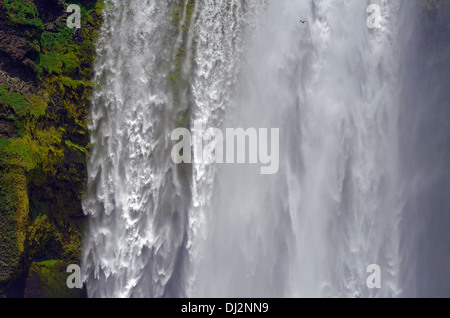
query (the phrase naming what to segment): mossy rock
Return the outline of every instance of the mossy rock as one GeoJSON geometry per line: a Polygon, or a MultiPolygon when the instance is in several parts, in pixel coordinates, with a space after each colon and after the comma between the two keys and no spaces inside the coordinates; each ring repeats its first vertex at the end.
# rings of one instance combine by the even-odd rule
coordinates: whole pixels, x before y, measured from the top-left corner
{"type": "Polygon", "coordinates": [[[83,298],[83,293],[82,289],[71,289],[67,287],[67,278],[72,274],[67,272],[67,268],[70,264],[63,261],[55,260],[47,260],[49,261],[33,262],[31,265],[28,277],[26,283],[24,298],[83,298]]]}
{"type": "Polygon", "coordinates": [[[28,238],[29,254],[31,259],[45,259],[49,257],[54,257],[58,255],[62,255],[63,251],[63,240],[61,235],[54,224],[51,223],[47,215],[43,215],[38,217],[28,229],[28,238]]]}
{"type": "Polygon", "coordinates": [[[33,27],[43,31],[44,25],[39,17],[38,11],[34,3],[30,1],[22,0],[4,0],[4,1],[9,19],[13,22],[24,26],[33,27]]]}
{"type": "Polygon", "coordinates": [[[103,0],[75,0],[69,3],[81,5],[82,27],[79,31],[67,28],[65,8],[69,2],[57,0],[0,0],[0,21],[12,43],[8,48],[7,62],[0,65],[0,71],[10,80],[0,83],[0,296],[20,297],[24,295],[25,282],[29,279],[27,295],[39,297],[79,297],[79,292],[66,294],[66,288],[61,288],[57,275],[64,275],[63,284],[67,276],[61,262],[78,264],[80,258],[84,217],[81,205],[87,177],[86,165],[89,154],[89,139],[87,127],[88,109],[93,88],[92,77],[96,38],[99,27],[103,22],[101,14],[104,4],[103,0]],[[47,259],[60,261],[39,262],[47,259]]]}

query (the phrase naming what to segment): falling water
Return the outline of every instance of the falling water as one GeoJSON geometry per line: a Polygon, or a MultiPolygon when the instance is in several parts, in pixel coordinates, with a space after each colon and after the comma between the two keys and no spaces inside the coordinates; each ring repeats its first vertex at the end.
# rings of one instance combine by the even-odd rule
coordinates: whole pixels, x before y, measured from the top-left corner
{"type": "Polygon", "coordinates": [[[94,94],[91,118],[92,142],[93,146],[89,169],[88,197],[84,200],[84,209],[90,215],[89,235],[84,252],[84,266],[87,277],[89,297],[141,297],[150,296],[161,297],[166,294],[166,288],[177,269],[184,245],[189,198],[189,194],[182,186],[178,170],[170,160],[170,137],[167,133],[174,127],[173,117],[176,112],[166,86],[166,56],[171,56],[172,50],[167,45],[167,30],[171,27],[165,17],[171,13],[169,5],[162,2],[145,1],[127,2],[115,1],[113,6],[107,10],[103,36],[98,46],[99,54],[95,81],[101,86],[94,94]]]}
{"type": "Polygon", "coordinates": [[[372,29],[367,26],[367,8],[371,1],[352,0],[214,1],[143,1],[123,2],[116,0],[106,9],[102,36],[99,42],[91,121],[92,151],[89,166],[88,197],[83,201],[89,223],[83,258],[84,277],[89,297],[255,297],[382,297],[414,295],[411,274],[405,275],[407,263],[415,255],[403,223],[412,194],[402,163],[402,138],[399,130],[405,97],[405,74],[404,57],[412,41],[417,11],[413,1],[378,1],[382,10],[381,28],[372,29]],[[180,125],[194,131],[200,124],[205,128],[280,128],[280,169],[276,175],[261,175],[256,165],[205,165],[195,155],[193,165],[175,166],[170,157],[172,145],[171,132],[180,125]],[[369,289],[366,284],[367,266],[378,264],[382,271],[382,289],[369,289]]]}

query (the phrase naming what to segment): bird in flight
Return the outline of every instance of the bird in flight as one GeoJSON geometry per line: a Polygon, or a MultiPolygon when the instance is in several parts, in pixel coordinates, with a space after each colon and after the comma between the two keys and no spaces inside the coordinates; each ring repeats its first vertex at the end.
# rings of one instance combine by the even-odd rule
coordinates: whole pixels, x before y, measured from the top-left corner
{"type": "Polygon", "coordinates": [[[304,24],[307,22],[304,20],[300,20],[301,23],[304,24]]]}

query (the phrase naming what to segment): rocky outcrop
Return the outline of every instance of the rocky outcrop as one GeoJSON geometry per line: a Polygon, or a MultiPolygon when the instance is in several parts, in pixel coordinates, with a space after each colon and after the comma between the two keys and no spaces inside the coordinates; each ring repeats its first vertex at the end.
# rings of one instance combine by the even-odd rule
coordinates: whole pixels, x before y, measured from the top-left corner
{"type": "MultiPolygon", "coordinates": [[[[63,0],[34,0],[34,3],[39,13],[39,16],[44,25],[49,24],[53,24],[53,22],[59,19],[62,15],[66,6],[63,0]]],[[[95,2],[94,0],[90,2],[95,2]]]]}
{"type": "Polygon", "coordinates": [[[33,262],[30,267],[29,274],[25,287],[24,298],[79,298],[83,297],[83,290],[77,289],[71,289],[67,288],[66,281],[68,276],[66,270],[69,265],[68,263],[61,261],[45,261],[41,262],[33,262]]]}
{"type": "Polygon", "coordinates": [[[33,60],[37,58],[39,53],[38,48],[32,42],[37,31],[35,30],[30,31],[29,29],[22,26],[18,27],[18,25],[11,22],[9,18],[10,14],[5,1],[0,1],[0,69],[8,74],[13,78],[18,78],[26,82],[32,82],[36,71],[33,64],[33,60]]]}

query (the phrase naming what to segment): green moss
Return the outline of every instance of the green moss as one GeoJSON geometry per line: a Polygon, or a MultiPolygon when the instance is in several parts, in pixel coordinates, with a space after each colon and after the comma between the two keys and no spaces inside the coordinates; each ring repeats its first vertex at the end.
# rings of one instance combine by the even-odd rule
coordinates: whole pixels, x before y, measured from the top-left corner
{"type": "Polygon", "coordinates": [[[19,116],[25,116],[28,108],[28,104],[26,100],[22,94],[18,92],[10,91],[9,91],[7,86],[0,86],[0,103],[2,107],[9,107],[14,109],[19,116]]]}
{"type": "Polygon", "coordinates": [[[183,127],[187,125],[188,123],[188,118],[185,116],[180,116],[182,117],[178,117],[174,122],[178,127],[183,127]]]}
{"type": "Polygon", "coordinates": [[[34,144],[28,136],[11,140],[8,146],[4,149],[5,153],[5,158],[7,158],[9,165],[14,166],[25,168],[26,171],[29,171],[35,167],[37,160],[37,153],[35,150],[34,144]]]}
{"type": "Polygon", "coordinates": [[[41,38],[41,48],[42,52],[46,54],[51,53],[67,53],[69,46],[74,44],[72,38],[73,31],[64,24],[58,23],[58,32],[48,32],[46,31],[42,33],[41,38]]]}
{"type": "Polygon", "coordinates": [[[195,0],[178,0],[173,2],[172,15],[172,25],[175,30],[181,27],[184,32],[188,32],[191,20],[195,7],[195,0]],[[182,21],[183,16],[187,17],[182,21]],[[184,23],[181,25],[182,22],[184,23]]]}
{"type": "Polygon", "coordinates": [[[9,139],[0,138],[0,149],[1,149],[9,144],[10,140],[9,142],[9,139]]]}
{"type": "Polygon", "coordinates": [[[63,256],[64,260],[70,263],[77,263],[80,261],[81,257],[81,248],[82,236],[80,231],[75,227],[71,227],[68,231],[69,235],[67,236],[68,238],[69,239],[64,242],[63,250],[64,249],[62,256],[63,256]]]}
{"type": "MultiPolygon", "coordinates": [[[[195,4],[195,0],[178,0],[173,2],[172,12],[171,31],[168,37],[173,39],[181,37],[181,42],[175,49],[174,59],[170,62],[172,66],[171,71],[168,75],[168,84],[172,91],[172,102],[174,107],[173,120],[174,125],[178,127],[184,127],[189,129],[190,123],[190,102],[192,98],[189,83],[189,74],[185,74],[184,68],[187,63],[193,63],[193,60],[187,60],[188,56],[186,53],[188,42],[190,26],[195,20],[194,14],[195,4]]],[[[177,165],[178,173],[187,186],[192,175],[192,166],[188,164],[177,165]]],[[[193,54],[190,58],[193,59],[193,54]]]]}
{"type": "Polygon", "coordinates": [[[50,75],[54,74],[55,75],[60,75],[62,71],[63,66],[63,62],[62,57],[60,54],[50,54],[46,55],[44,54],[40,54],[40,60],[38,69],[39,71],[40,76],[41,75],[45,72],[50,75]]]}
{"type": "Polygon", "coordinates": [[[41,38],[41,51],[37,65],[38,73],[41,77],[46,74],[50,75],[54,74],[59,75],[63,74],[69,76],[73,74],[76,69],[80,67],[83,59],[82,53],[80,47],[74,43],[73,36],[73,31],[63,23],[56,23],[58,32],[43,32],[41,38]]]}
{"type": "Polygon", "coordinates": [[[69,53],[63,55],[62,57],[62,61],[64,68],[64,74],[67,75],[75,74],[78,68],[82,67],[81,66],[79,62],[80,60],[78,56],[73,52],[67,52],[69,53]]]}
{"type": "Polygon", "coordinates": [[[93,19],[93,13],[100,16],[103,5],[103,1],[94,1],[89,3],[74,1],[71,3],[80,5],[82,17],[81,16],[82,26],[79,38],[83,42],[80,44],[75,42],[72,29],[68,28],[66,24],[62,22],[55,22],[56,28],[53,32],[43,32],[40,41],[40,45],[41,51],[38,60],[35,62],[39,78],[44,79],[49,76],[54,75],[63,75],[78,79],[89,79],[92,75],[92,63],[94,58],[95,50],[94,41],[98,35],[97,30],[103,20],[101,18],[93,19]]]}
{"type": "Polygon", "coordinates": [[[28,201],[26,187],[26,177],[23,170],[7,166],[5,171],[4,169],[0,183],[0,261],[8,266],[0,267],[0,283],[11,274],[13,270],[19,263],[20,256],[24,250],[24,244],[26,237],[26,226],[28,214],[28,201]]]}
{"type": "Polygon", "coordinates": [[[0,266],[0,282],[3,281],[9,277],[18,261],[19,252],[18,252],[17,231],[15,225],[16,216],[15,211],[18,200],[17,195],[11,186],[11,182],[15,182],[14,179],[15,175],[13,173],[3,174],[3,175],[0,181],[0,262],[3,266],[0,266]]]}
{"type": "Polygon", "coordinates": [[[86,135],[87,130],[88,105],[89,105],[94,84],[90,81],[80,80],[74,80],[68,77],[62,76],[53,78],[49,83],[49,92],[51,96],[58,95],[63,102],[62,106],[64,110],[65,123],[67,127],[67,132],[70,136],[77,135],[86,135]]]}
{"type": "Polygon", "coordinates": [[[68,148],[73,151],[82,153],[86,155],[86,156],[88,155],[88,151],[86,150],[87,149],[76,144],[69,140],[65,140],[65,143],[68,148]]]}
{"type": "Polygon", "coordinates": [[[28,237],[29,255],[31,260],[39,261],[40,260],[50,258],[57,258],[58,255],[62,255],[63,249],[63,239],[56,226],[51,221],[47,215],[40,215],[33,223],[32,225],[28,227],[28,237]]]}
{"type": "MultiPolygon", "coordinates": [[[[81,243],[82,239],[80,230],[74,225],[66,227],[66,226],[59,224],[50,218],[45,214],[38,214],[34,221],[28,228],[29,255],[31,260],[36,261],[40,261],[46,259],[58,259],[70,263],[78,263],[81,256],[81,243]]],[[[60,215],[54,216],[57,220],[60,215]]]]}
{"type": "Polygon", "coordinates": [[[8,15],[11,21],[20,24],[27,26],[35,27],[39,29],[44,29],[44,25],[38,16],[38,11],[36,7],[33,2],[25,0],[4,0],[5,6],[7,10],[8,15]]]}
{"type": "Polygon", "coordinates": [[[2,148],[3,160],[10,166],[23,168],[26,171],[30,171],[38,167],[45,173],[53,171],[53,165],[57,164],[64,156],[61,144],[62,136],[65,131],[61,129],[57,130],[53,127],[51,127],[47,130],[39,130],[35,132],[34,140],[27,135],[21,138],[15,138],[10,140],[6,146],[2,148]]]}
{"type": "Polygon", "coordinates": [[[172,63],[172,71],[168,74],[169,84],[173,92],[173,102],[175,109],[182,110],[187,107],[186,103],[190,96],[189,83],[186,74],[183,74],[183,67],[186,62],[186,48],[190,26],[194,17],[193,16],[195,5],[195,0],[178,0],[173,3],[172,14],[172,32],[171,37],[177,37],[181,34],[181,45],[176,50],[175,59],[172,63]]]}
{"type": "Polygon", "coordinates": [[[67,268],[69,264],[59,260],[48,260],[44,261],[31,263],[29,283],[26,293],[28,297],[55,298],[78,298],[82,296],[82,291],[78,289],[69,289],[67,286],[67,279],[70,274],[66,272],[67,268]]]}
{"type": "Polygon", "coordinates": [[[28,104],[28,108],[29,114],[33,117],[38,118],[44,116],[47,109],[47,102],[46,104],[45,99],[43,96],[33,95],[27,95],[29,96],[25,96],[25,98],[28,104]]]}
{"type": "Polygon", "coordinates": [[[13,110],[13,114],[8,116],[6,119],[14,122],[15,128],[18,135],[22,137],[26,134],[26,131],[29,117],[38,118],[45,115],[45,113],[47,106],[43,96],[34,95],[30,94],[26,95],[20,92],[10,91],[4,86],[0,86],[0,103],[1,107],[4,111],[13,110]]]}

